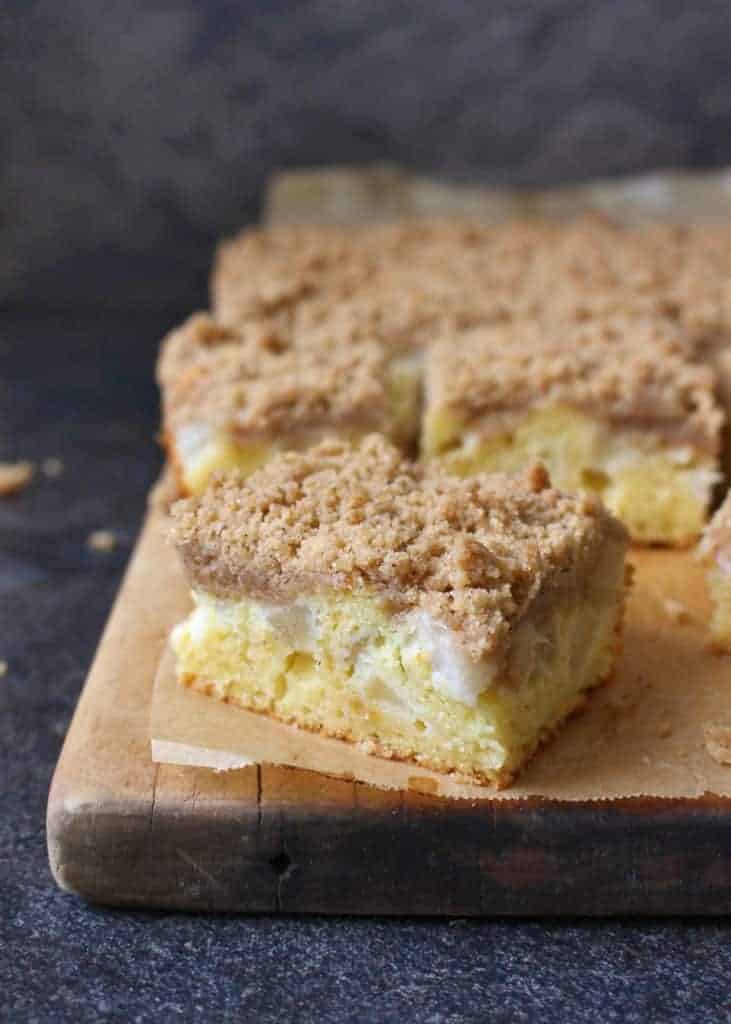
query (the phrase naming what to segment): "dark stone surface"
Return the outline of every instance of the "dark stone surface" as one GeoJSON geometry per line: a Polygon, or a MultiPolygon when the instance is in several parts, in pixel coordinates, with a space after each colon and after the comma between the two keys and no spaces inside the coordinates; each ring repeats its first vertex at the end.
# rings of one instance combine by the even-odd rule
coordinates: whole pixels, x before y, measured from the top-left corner
{"type": "Polygon", "coordinates": [[[143,511],[145,494],[160,462],[153,443],[157,412],[151,369],[164,318],[5,318],[0,327],[0,458],[61,456],[66,471],[58,481],[39,477],[23,495],[0,502],[0,656],[10,667],[0,682],[0,1021],[199,1020],[366,1022],[556,1021],[561,1022],[731,1021],[731,925],[723,921],[561,922],[356,920],[194,916],[108,911],[90,907],[54,889],[46,862],[44,812],[51,772],[143,511]],[[91,553],[84,544],[90,530],[114,528],[122,542],[111,554],[91,553]]]}
{"type": "Polygon", "coordinates": [[[482,4],[458,0],[265,0],[261,2],[134,0],[109,5],[90,0],[6,0],[0,7],[0,295],[19,304],[46,301],[124,308],[130,295],[149,306],[177,302],[190,307],[205,300],[204,281],[214,240],[254,214],[262,183],[274,167],[317,163],[392,160],[430,173],[488,181],[539,184],[681,165],[705,166],[731,162],[731,7],[727,0],[497,0],[482,4]]]}
{"type": "Polygon", "coordinates": [[[276,166],[386,159],[456,178],[534,184],[678,165],[731,163],[731,8],[726,0],[500,0],[487,4],[374,0],[247,3],[137,0],[104,6],[92,0],[5,0],[0,12],[0,301],[66,313],[0,321],[0,458],[61,456],[66,471],[58,481],[39,476],[24,494],[0,503],[0,657],[9,663],[0,685],[0,1021],[162,1020],[355,1021],[715,1021],[730,1020],[731,928],[724,922],[561,922],[341,920],[217,917],[112,912],[91,908],[55,890],[46,862],[43,812],[53,766],[143,513],[145,494],[158,469],[156,397],[151,374],[157,340],[167,325],[205,301],[205,278],[214,240],[254,214],[265,176],[276,166]],[[89,552],[85,538],[98,527],[115,529],[120,545],[108,554],[89,552]],[[143,308],[152,312],[134,317],[110,312],[143,308]],[[95,309],[95,318],[68,312],[95,309]]]}

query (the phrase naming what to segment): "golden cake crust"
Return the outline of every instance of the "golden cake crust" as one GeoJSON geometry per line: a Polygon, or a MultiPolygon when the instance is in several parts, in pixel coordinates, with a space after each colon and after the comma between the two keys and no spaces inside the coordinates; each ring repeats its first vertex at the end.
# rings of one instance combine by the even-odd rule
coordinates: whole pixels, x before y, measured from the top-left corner
{"type": "Polygon", "coordinates": [[[246,594],[277,600],[323,588],[352,591],[365,588],[380,591],[400,607],[420,607],[450,627],[475,659],[498,648],[511,628],[539,593],[579,583],[579,575],[593,562],[608,537],[626,541],[625,529],[591,497],[565,495],[551,489],[545,470],[535,466],[523,479],[482,475],[463,480],[414,465],[377,434],[355,448],[336,441],[325,442],[305,453],[289,453],[272,461],[245,480],[239,474],[215,477],[203,496],[181,502],[173,508],[172,537],[195,587],[226,597],[246,594]]]}
{"type": "Polygon", "coordinates": [[[466,333],[457,346],[448,339],[433,345],[427,355],[426,383],[428,407],[451,411],[467,424],[477,422],[480,417],[542,405],[565,404],[627,428],[652,429],[669,435],[677,442],[686,441],[712,453],[717,453],[723,416],[714,399],[714,374],[710,368],[693,364],[685,334],[666,319],[611,317],[586,322],[546,325],[533,321],[519,321],[476,329],[466,333]]]}
{"type": "MultiPolygon", "coordinates": [[[[562,728],[564,721],[541,732],[517,770],[505,770],[489,773],[476,770],[468,774],[455,771],[447,760],[440,760],[415,752],[410,755],[400,753],[374,737],[366,742],[355,738],[350,730],[343,728],[335,730],[303,723],[294,715],[283,717],[271,711],[255,707],[244,699],[232,696],[217,697],[215,684],[189,676],[184,676],[179,680],[183,687],[206,697],[214,697],[226,704],[232,704],[248,711],[316,735],[325,736],[355,745],[365,754],[412,765],[451,776],[459,782],[494,786],[498,791],[509,787],[518,773],[524,770],[526,765],[562,728]]],[[[590,691],[585,690],[578,694],[574,708],[569,713],[569,717],[579,714],[587,705],[590,691]]],[[[612,673],[596,682],[591,690],[610,683],[612,673]]]]}

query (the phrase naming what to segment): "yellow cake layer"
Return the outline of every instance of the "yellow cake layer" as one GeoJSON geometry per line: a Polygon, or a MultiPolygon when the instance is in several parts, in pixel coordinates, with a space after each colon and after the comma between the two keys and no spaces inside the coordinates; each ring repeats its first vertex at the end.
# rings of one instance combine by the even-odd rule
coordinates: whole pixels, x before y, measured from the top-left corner
{"type": "Polygon", "coordinates": [[[563,593],[540,618],[525,618],[516,629],[506,658],[471,663],[447,629],[416,612],[394,615],[379,596],[331,594],[300,598],[288,606],[269,605],[250,599],[223,602],[203,593],[194,594],[196,608],[171,637],[181,682],[250,708],[308,728],[370,745],[376,752],[486,781],[506,783],[539,745],[582,700],[585,692],[608,676],[613,664],[624,589],[623,548],[612,543],[599,564],[577,593],[563,593]]]}
{"type": "Polygon", "coordinates": [[[709,570],[707,576],[709,590],[713,606],[710,628],[714,641],[722,648],[731,650],[731,576],[720,569],[714,567],[709,570]]]}
{"type": "Polygon", "coordinates": [[[468,430],[455,418],[438,409],[425,412],[421,451],[425,458],[439,457],[447,469],[462,476],[481,471],[518,471],[532,461],[541,460],[549,471],[553,485],[564,491],[591,490],[599,495],[608,509],[625,523],[634,541],[686,545],[698,536],[705,523],[712,489],[719,477],[716,459],[687,447],[663,447],[649,434],[614,431],[606,423],[567,407],[537,408],[511,423],[509,430],[483,435],[468,430]]]}
{"type": "MultiPolygon", "coordinates": [[[[184,490],[190,494],[201,494],[213,472],[238,469],[248,476],[282,451],[307,447],[322,437],[334,437],[356,443],[372,431],[373,426],[338,428],[325,424],[317,432],[309,431],[295,437],[250,440],[244,441],[216,431],[207,424],[201,423],[180,428],[173,435],[171,456],[178,469],[184,490]]],[[[418,362],[410,357],[392,361],[389,377],[389,405],[391,413],[388,419],[388,437],[406,451],[414,448],[418,435],[420,384],[420,371],[418,362]]]]}

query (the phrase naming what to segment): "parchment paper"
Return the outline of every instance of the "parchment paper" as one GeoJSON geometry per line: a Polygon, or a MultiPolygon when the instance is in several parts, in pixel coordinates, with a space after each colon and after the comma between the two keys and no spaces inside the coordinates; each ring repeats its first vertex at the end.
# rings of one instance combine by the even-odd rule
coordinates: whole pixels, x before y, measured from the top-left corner
{"type": "Polygon", "coordinates": [[[731,220],[731,169],[699,172],[673,171],[539,190],[481,187],[444,183],[422,178],[394,165],[382,164],[367,167],[335,167],[283,172],[271,178],[264,206],[266,222],[279,224],[304,222],[355,224],[404,218],[456,217],[499,221],[537,217],[567,218],[592,210],[626,223],[639,223],[662,217],[685,223],[731,220]]]}
{"type": "MultiPolygon", "coordinates": [[[[537,754],[513,786],[502,791],[462,783],[414,765],[367,756],[350,744],[314,735],[177,687],[172,654],[167,649],[158,668],[151,709],[152,757],[156,761],[226,770],[257,763],[295,766],[365,782],[387,789],[410,789],[452,798],[506,800],[536,796],[557,800],[598,800],[637,796],[684,798],[713,794],[731,798],[731,767],[710,756],[705,734],[731,729],[731,657],[711,651],[706,625],[710,611],[701,567],[690,552],[634,549],[631,556],[637,572],[627,614],[624,649],[613,682],[590,695],[587,705],[537,754]]],[[[290,172],[273,179],[266,204],[268,219],[277,223],[306,221],[349,223],[398,217],[459,216],[501,219],[534,215],[566,216],[597,209],[630,222],[660,216],[689,221],[729,219],[731,212],[731,173],[667,174],[535,193],[467,188],[423,181],[393,167],[351,168],[290,172]]],[[[146,538],[151,579],[160,560],[175,557],[162,539],[165,515],[159,507],[151,509],[157,525],[146,538]]],[[[188,596],[180,574],[165,606],[166,628],[171,626],[187,612],[188,596]]]]}

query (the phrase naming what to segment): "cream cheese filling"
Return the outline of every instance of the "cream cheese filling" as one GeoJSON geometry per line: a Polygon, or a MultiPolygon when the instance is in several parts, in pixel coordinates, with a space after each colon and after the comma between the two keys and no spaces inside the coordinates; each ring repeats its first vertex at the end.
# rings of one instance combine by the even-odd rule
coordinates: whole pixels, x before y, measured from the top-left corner
{"type": "MultiPolygon", "coordinates": [[[[366,695],[378,694],[395,708],[408,709],[409,702],[394,684],[393,663],[400,665],[406,674],[423,678],[427,673],[430,685],[438,694],[476,708],[480,695],[496,682],[501,666],[499,659],[486,657],[475,663],[452,631],[422,610],[385,618],[377,598],[357,598],[356,612],[348,623],[340,616],[333,620],[331,599],[298,598],[285,606],[246,599],[247,628],[271,634],[293,651],[315,657],[328,650],[350,686],[366,695]],[[372,602],[374,615],[363,614],[363,601],[372,602]]],[[[216,641],[217,636],[238,630],[242,614],[242,602],[222,600],[205,593],[193,591],[194,609],[187,619],[175,628],[172,635],[173,648],[179,650],[188,644],[202,650],[216,641]]]]}

